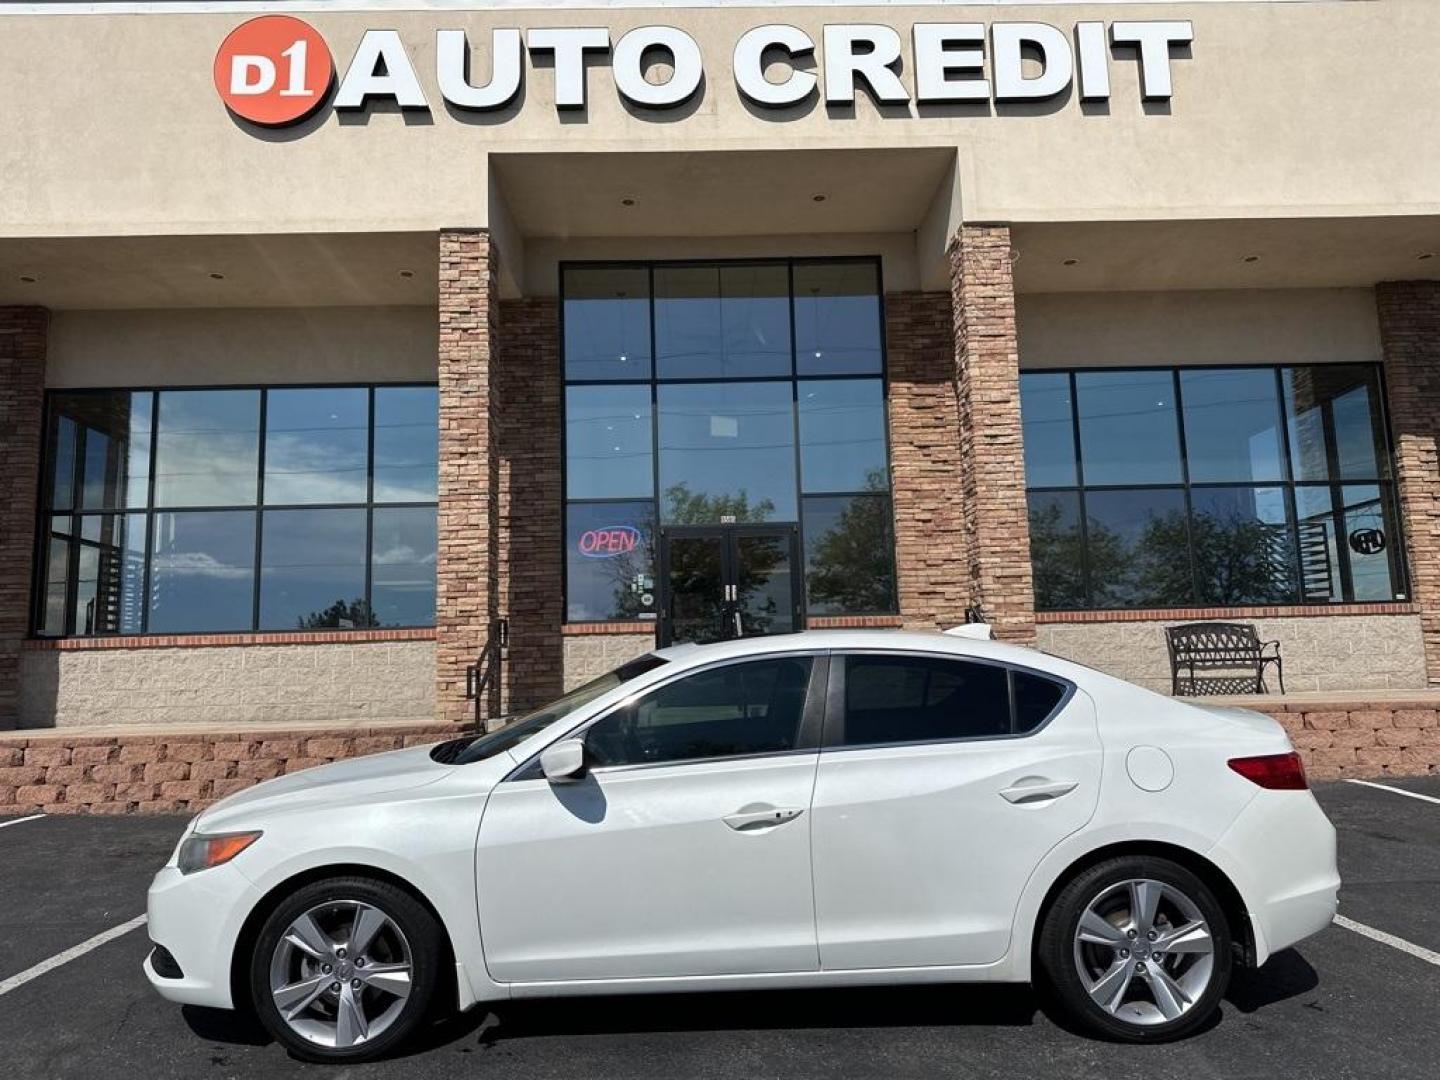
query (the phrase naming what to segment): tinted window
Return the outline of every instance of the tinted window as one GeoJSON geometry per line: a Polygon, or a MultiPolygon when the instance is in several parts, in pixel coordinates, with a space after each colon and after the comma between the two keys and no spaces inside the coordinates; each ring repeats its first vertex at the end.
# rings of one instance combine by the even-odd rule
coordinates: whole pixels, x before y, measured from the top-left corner
{"type": "Polygon", "coordinates": [[[573,380],[614,380],[649,379],[651,371],[649,270],[645,268],[568,267],[564,275],[564,345],[566,378],[573,380]]]}
{"type": "Polygon", "coordinates": [[[376,627],[424,626],[433,622],[435,609],[437,547],[437,513],[433,507],[403,508],[378,508],[373,511],[371,569],[372,613],[376,627]]]}
{"type": "Polygon", "coordinates": [[[1035,730],[1047,719],[1065,694],[1065,685],[1038,675],[1013,670],[1012,675],[1016,733],[1025,733],[1035,730]]]}
{"type": "Polygon", "coordinates": [[[942,658],[856,655],[846,658],[845,681],[844,746],[922,742],[1005,735],[1011,732],[1009,697],[1006,669],[1000,667],[942,658]]]}
{"type": "Polygon", "coordinates": [[[567,494],[570,499],[651,497],[654,487],[650,386],[571,386],[566,393],[566,474],[567,494]]]}
{"type": "Polygon", "coordinates": [[[264,500],[268,504],[339,503],[365,502],[367,495],[367,474],[369,393],[363,388],[270,390],[266,402],[264,500]]]}
{"type": "Polygon", "coordinates": [[[654,505],[650,500],[626,502],[571,503],[566,514],[567,620],[572,621],[629,620],[654,616],[654,505]]]}
{"type": "Polygon", "coordinates": [[[719,522],[727,518],[734,522],[793,521],[796,517],[794,434],[791,385],[783,382],[736,382],[664,385],[658,387],[661,511],[666,523],[691,524],[719,522]]]}
{"type": "Polygon", "coordinates": [[[1077,482],[1070,375],[1066,373],[1025,373],[1020,377],[1023,437],[1027,484],[1032,487],[1070,486],[1077,482]]]}
{"type": "Polygon", "coordinates": [[[883,389],[880,379],[853,380],[800,381],[797,388],[802,490],[808,493],[878,491],[887,490],[886,465],[886,432],[883,389]]]}
{"type": "Polygon", "coordinates": [[[1284,479],[1277,382],[1273,368],[1180,371],[1188,466],[1191,483],[1269,481],[1284,479]]]}
{"type": "Polygon", "coordinates": [[[1088,570],[1092,601],[1098,607],[1159,607],[1192,603],[1194,591],[1184,490],[1179,489],[1091,491],[1085,495],[1088,570]]]}
{"type": "Polygon", "coordinates": [[[595,765],[645,764],[786,751],[797,746],[812,661],[807,657],[790,657],[726,665],[693,674],[643,696],[598,721],[586,734],[586,746],[595,765]]]}
{"type": "Polygon", "coordinates": [[[808,496],[802,499],[808,612],[814,615],[873,614],[896,610],[891,504],[887,494],[843,496],[808,496]]]}
{"type": "Polygon", "coordinates": [[[789,375],[791,371],[791,342],[787,267],[781,265],[714,265],[695,267],[663,267],[655,269],[655,308],[656,371],[659,378],[727,378],[789,375]]]}
{"type": "Polygon", "coordinates": [[[796,263],[793,272],[796,362],[800,375],[880,373],[883,353],[878,265],[871,263],[796,263]]]}
{"type": "Polygon", "coordinates": [[[156,506],[199,506],[254,505],[257,496],[260,414],[260,390],[188,391],[163,391],[159,396],[155,498],[156,506]]]}
{"type": "Polygon", "coordinates": [[[374,500],[378,502],[435,501],[437,490],[438,435],[438,391],[435,386],[420,387],[381,387],[374,391],[374,500]]]}
{"type": "Polygon", "coordinates": [[[1190,524],[1199,604],[1283,604],[1296,602],[1296,556],[1285,491],[1277,487],[1228,487],[1193,489],[1190,524]]]}
{"type": "Polygon", "coordinates": [[[1287,369],[1282,373],[1288,426],[1295,480],[1382,479],[1388,474],[1386,445],[1379,402],[1378,372],[1371,366],[1339,365],[1287,369]]]}
{"type": "Polygon", "coordinates": [[[1110,372],[1084,372],[1077,374],[1076,381],[1083,465],[1086,485],[1150,484],[1179,482],[1182,478],[1173,376],[1169,370],[1126,370],[1110,372]]]}
{"type": "Polygon", "coordinates": [[[1031,493],[1028,497],[1030,542],[1036,604],[1039,610],[1062,610],[1085,607],[1086,597],[1078,491],[1031,493]]]}
{"type": "Polygon", "coordinates": [[[274,510],[264,515],[261,569],[260,630],[371,628],[376,625],[365,599],[366,515],[364,509],[274,510]]]}
{"type": "Polygon", "coordinates": [[[252,626],[256,528],[254,511],[163,513],[155,515],[148,632],[209,632],[249,630],[252,626]]]}
{"type": "Polygon", "coordinates": [[[77,506],[86,509],[144,508],[148,501],[149,463],[153,396],[152,392],[89,391],[54,394],[50,406],[51,474],[50,505],[57,510],[77,506]]]}

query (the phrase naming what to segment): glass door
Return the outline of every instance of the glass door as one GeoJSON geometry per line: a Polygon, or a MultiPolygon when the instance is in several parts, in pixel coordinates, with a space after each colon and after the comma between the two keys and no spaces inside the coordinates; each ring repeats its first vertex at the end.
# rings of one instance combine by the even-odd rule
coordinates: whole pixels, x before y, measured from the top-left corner
{"type": "Polygon", "coordinates": [[[658,642],[662,646],[685,642],[706,643],[739,637],[791,632],[800,629],[798,554],[798,528],[793,525],[767,526],[674,527],[661,530],[661,579],[663,588],[658,642]]]}

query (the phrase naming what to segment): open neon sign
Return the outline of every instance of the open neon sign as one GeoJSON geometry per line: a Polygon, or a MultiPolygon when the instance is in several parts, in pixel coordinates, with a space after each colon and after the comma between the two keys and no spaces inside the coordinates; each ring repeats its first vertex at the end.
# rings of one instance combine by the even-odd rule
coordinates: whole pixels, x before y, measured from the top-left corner
{"type": "Polygon", "coordinates": [[[612,558],[632,552],[639,545],[640,533],[637,528],[630,526],[608,526],[600,528],[588,530],[581,534],[578,543],[578,549],[581,555],[590,558],[612,558]]]}

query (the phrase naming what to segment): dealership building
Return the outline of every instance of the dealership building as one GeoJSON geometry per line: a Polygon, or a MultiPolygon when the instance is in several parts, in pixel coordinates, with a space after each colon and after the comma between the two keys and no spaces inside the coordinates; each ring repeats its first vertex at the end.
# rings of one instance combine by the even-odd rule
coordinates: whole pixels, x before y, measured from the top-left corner
{"type": "Polygon", "coordinates": [[[980,611],[997,633],[1170,693],[1165,627],[1197,619],[1248,622],[1283,649],[1286,691],[1374,728],[1369,742],[1312,741],[1322,768],[1433,768],[1440,668],[1440,69],[1420,43],[1440,41],[1440,5],[1428,0],[1181,0],[1166,3],[490,2],[154,2],[0,4],[0,728],[64,730],[451,723],[471,717],[466,667],[505,640],[480,704],[490,716],[525,708],[658,644],[821,627],[949,628],[980,611]]]}

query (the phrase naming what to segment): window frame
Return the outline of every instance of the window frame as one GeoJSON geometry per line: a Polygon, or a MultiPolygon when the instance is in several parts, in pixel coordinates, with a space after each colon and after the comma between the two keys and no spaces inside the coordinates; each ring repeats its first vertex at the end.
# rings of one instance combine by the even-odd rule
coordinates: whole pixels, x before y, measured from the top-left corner
{"type": "Polygon", "coordinates": [[[992,742],[1006,742],[1031,738],[1046,730],[1075,697],[1078,687],[1073,681],[1053,673],[1022,665],[969,655],[916,649],[846,648],[832,650],[825,699],[825,719],[820,749],[822,753],[832,753],[992,742]],[[846,682],[850,658],[861,656],[878,656],[888,658],[906,658],[978,665],[1006,671],[1011,732],[999,735],[978,735],[926,740],[904,740],[850,745],[845,742],[846,682]],[[1017,721],[1014,678],[1016,673],[1045,679],[1062,687],[1060,698],[1041,722],[1025,732],[1014,731],[1017,721]]]}
{"type": "Polygon", "coordinates": [[[629,694],[538,749],[501,781],[545,780],[539,759],[546,749],[566,740],[583,739],[593,726],[631,706],[638,700],[692,676],[743,664],[798,658],[811,660],[811,668],[795,746],[787,750],[611,765],[586,766],[585,775],[603,775],[767,759],[818,753],[822,748],[822,736],[827,708],[832,650],[809,648],[725,658],[672,673],[629,694]]]}
{"type": "MultiPolygon", "coordinates": [[[[435,623],[349,628],[324,627],[265,630],[260,628],[264,514],[271,510],[363,510],[365,514],[365,601],[368,607],[372,601],[374,514],[377,509],[438,509],[438,487],[435,500],[374,502],[376,391],[390,389],[438,389],[438,380],[371,381],[347,382],[160,384],[93,387],[46,387],[42,401],[42,440],[37,487],[28,637],[45,641],[154,637],[178,638],[236,634],[307,634],[432,629],[435,623]],[[56,515],[74,517],[78,534],[80,519],[90,516],[139,515],[146,521],[141,593],[142,600],[150,595],[155,543],[155,520],[162,514],[244,511],[254,514],[255,530],[250,623],[245,627],[228,630],[150,631],[149,602],[142,602],[141,630],[133,633],[84,634],[75,631],[73,596],[76,585],[74,572],[77,544],[68,553],[64,633],[43,633],[50,522],[56,515]],[[254,504],[155,505],[160,394],[179,391],[257,391],[260,396],[257,436],[256,495],[254,504]],[[365,390],[367,397],[367,459],[364,501],[344,503],[325,502],[266,504],[264,495],[269,391],[310,390],[365,390]],[[134,507],[56,510],[52,505],[51,485],[56,448],[49,436],[53,401],[62,396],[144,394],[151,396],[145,506],[134,507]]],[[[75,479],[83,475],[84,454],[77,452],[83,441],[77,438],[72,469],[72,502],[80,497],[74,490],[75,479]]]]}
{"type": "Polygon", "coordinates": [[[1280,606],[1306,606],[1322,610],[1344,604],[1410,604],[1413,600],[1395,465],[1395,446],[1388,408],[1389,395],[1384,365],[1373,360],[1338,363],[1094,365],[1021,369],[1020,375],[1064,375],[1068,381],[1075,478],[1074,484],[1026,486],[1027,508],[1030,494],[1072,494],[1077,499],[1081,589],[1087,602],[1080,607],[1036,608],[1041,613],[1128,610],[1127,606],[1096,605],[1090,565],[1089,524],[1086,500],[1087,492],[1130,491],[1178,491],[1183,495],[1192,596],[1188,602],[1160,604],[1160,609],[1181,611],[1202,608],[1264,609],[1280,606]],[[1326,490],[1330,497],[1332,518],[1344,515],[1343,489],[1348,486],[1374,486],[1379,490],[1382,507],[1397,527],[1390,546],[1393,593],[1401,594],[1384,600],[1353,600],[1354,590],[1350,553],[1345,538],[1337,533],[1335,572],[1340,582],[1340,598],[1330,601],[1307,599],[1301,592],[1292,600],[1280,602],[1203,602],[1191,524],[1194,520],[1193,491],[1208,489],[1279,489],[1283,492],[1296,582],[1303,581],[1297,491],[1303,488],[1326,490]],[[1171,379],[1181,472],[1178,483],[1086,484],[1082,444],[1077,375],[1128,371],[1169,372],[1171,379]],[[1272,480],[1191,481],[1181,372],[1232,370],[1236,369],[1270,371],[1275,383],[1281,476],[1272,480]],[[1339,476],[1333,423],[1325,428],[1328,479],[1296,480],[1294,453],[1284,376],[1287,371],[1333,367],[1365,368],[1374,374],[1385,475],[1351,479],[1339,476]]]}
{"type": "MultiPolygon", "coordinates": [[[[614,618],[578,620],[569,619],[568,507],[572,504],[604,504],[633,502],[637,499],[571,498],[568,467],[566,393],[571,386],[648,386],[650,390],[652,443],[651,464],[653,479],[651,500],[657,537],[662,524],[659,429],[659,386],[721,382],[773,382],[790,384],[797,527],[801,557],[802,593],[801,618],[809,620],[808,593],[803,587],[805,564],[804,500],[808,496],[882,496],[888,500],[891,541],[889,555],[895,602],[890,611],[849,612],[846,617],[898,615],[899,592],[898,571],[894,539],[896,535],[890,406],[890,374],[883,258],[878,255],[769,256],[728,258],[560,260],[557,267],[558,378],[562,413],[560,423],[561,494],[558,524],[563,546],[561,562],[561,603],[564,625],[597,625],[615,622],[614,618]],[[655,275],[656,268],[722,268],[734,266],[785,266],[788,280],[790,338],[790,369],[787,374],[766,376],[661,378],[656,354],[655,275]],[[880,379],[884,435],[886,489],[882,492],[850,491],[806,491],[802,473],[798,393],[801,381],[868,379],[880,379]],[[647,270],[651,361],[648,377],[628,379],[570,379],[566,369],[565,327],[566,275],[570,269],[647,270]],[[799,373],[795,325],[795,269],[797,264],[867,265],[874,268],[876,290],[880,371],[872,374],[851,372],[817,375],[799,373]]],[[[658,628],[659,606],[664,600],[656,551],[656,611],[635,620],[658,628]]],[[[777,520],[765,524],[791,524],[777,520]]]]}

